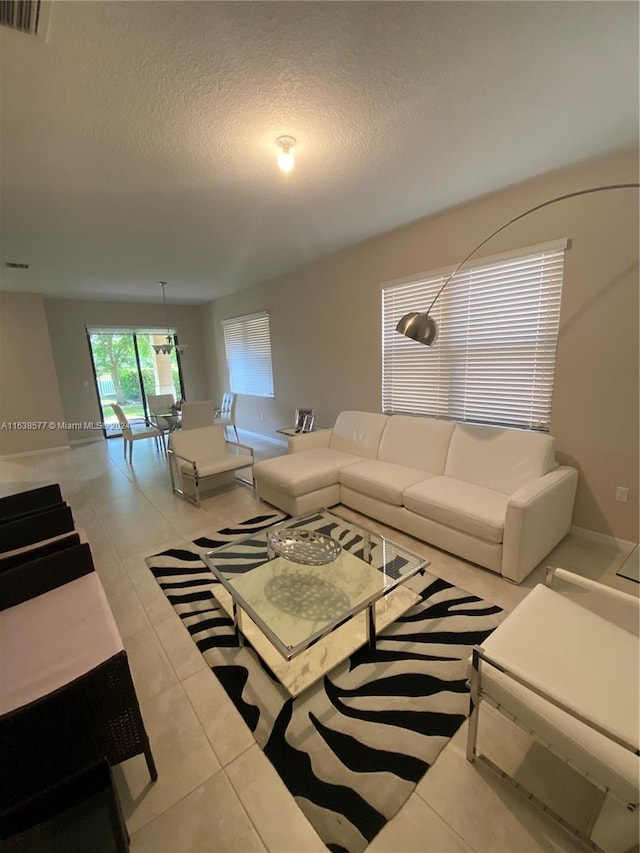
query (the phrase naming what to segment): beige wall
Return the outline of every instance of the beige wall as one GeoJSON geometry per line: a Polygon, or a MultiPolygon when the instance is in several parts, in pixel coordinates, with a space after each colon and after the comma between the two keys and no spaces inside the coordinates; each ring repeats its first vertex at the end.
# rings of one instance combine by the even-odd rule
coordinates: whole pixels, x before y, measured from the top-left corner
{"type": "MultiPolygon", "coordinates": [[[[44,303],[66,422],[97,422],[101,420],[85,326],[146,327],[150,326],[165,327],[163,305],[57,299],[46,299],[44,303]]],[[[169,321],[177,330],[179,341],[189,346],[181,360],[186,396],[192,399],[208,399],[209,379],[202,343],[199,307],[171,305],[169,309],[169,321]]],[[[102,438],[102,432],[79,430],[69,434],[69,439],[102,438]]]]}
{"type": "Polygon", "coordinates": [[[68,446],[66,430],[59,430],[56,425],[64,420],[63,408],[53,360],[50,340],[42,297],[38,294],[1,292],[0,297],[0,428],[0,455],[5,455],[68,446]],[[38,429],[12,429],[7,425],[15,423],[38,424],[38,429]],[[47,428],[40,428],[45,423],[47,428]]]}
{"type": "MultiPolygon", "coordinates": [[[[210,344],[214,396],[219,395],[226,385],[224,349],[220,320],[264,309],[270,310],[275,390],[275,400],[243,396],[238,403],[239,426],[274,437],[276,428],[291,423],[295,406],[315,406],[318,424],[331,425],[340,409],[381,410],[381,284],[456,263],[489,233],[529,207],[556,196],[590,186],[638,180],[638,151],[580,165],[520,184],[350,248],[306,268],[221,299],[203,308],[203,331],[210,344]]],[[[555,204],[518,222],[489,242],[476,258],[564,237],[570,238],[573,246],[567,253],[551,432],[556,436],[559,460],[576,465],[581,473],[573,524],[632,541],[638,541],[638,266],[639,244],[638,191],[627,190],[592,195],[555,204]],[[615,502],[616,485],[629,486],[629,503],[615,502]]]]}

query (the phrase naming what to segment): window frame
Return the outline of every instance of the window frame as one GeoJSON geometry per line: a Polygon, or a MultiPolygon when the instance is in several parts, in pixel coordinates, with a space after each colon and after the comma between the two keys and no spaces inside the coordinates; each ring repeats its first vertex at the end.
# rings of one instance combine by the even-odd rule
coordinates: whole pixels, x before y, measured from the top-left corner
{"type": "Polygon", "coordinates": [[[430,312],[438,324],[439,334],[433,347],[427,347],[394,331],[399,318],[409,311],[426,311],[455,267],[442,268],[419,275],[384,283],[381,288],[382,384],[382,411],[389,414],[420,414],[457,422],[477,423],[547,432],[550,428],[562,292],[568,239],[560,239],[466,262],[442,292],[430,312]]]}

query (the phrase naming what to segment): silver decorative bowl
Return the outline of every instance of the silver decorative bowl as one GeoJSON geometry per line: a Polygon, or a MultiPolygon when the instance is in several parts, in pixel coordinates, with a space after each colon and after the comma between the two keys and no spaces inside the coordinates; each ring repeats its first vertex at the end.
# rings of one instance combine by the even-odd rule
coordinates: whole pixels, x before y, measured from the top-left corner
{"type": "Polygon", "coordinates": [[[267,534],[268,543],[276,554],[290,561],[306,565],[323,565],[334,561],[342,550],[340,544],[329,536],[318,532],[302,529],[285,528],[273,531],[267,534]]]}

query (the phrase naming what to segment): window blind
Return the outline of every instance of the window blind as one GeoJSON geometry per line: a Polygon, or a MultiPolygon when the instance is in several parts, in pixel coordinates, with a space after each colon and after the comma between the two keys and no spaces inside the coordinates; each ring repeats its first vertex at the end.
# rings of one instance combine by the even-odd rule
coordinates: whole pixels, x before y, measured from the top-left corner
{"type": "Polygon", "coordinates": [[[564,240],[498,256],[460,271],[444,290],[430,313],[438,324],[438,337],[433,347],[426,347],[395,331],[399,318],[411,311],[426,311],[451,270],[440,271],[420,279],[384,287],[382,291],[383,340],[382,391],[383,412],[424,414],[451,420],[512,426],[547,431],[550,423],[565,252],[569,241],[564,240]]]}
{"type": "Polygon", "coordinates": [[[267,312],[228,319],[222,322],[223,327],[230,391],[234,393],[266,397],[274,397],[269,316],[267,312]]]}

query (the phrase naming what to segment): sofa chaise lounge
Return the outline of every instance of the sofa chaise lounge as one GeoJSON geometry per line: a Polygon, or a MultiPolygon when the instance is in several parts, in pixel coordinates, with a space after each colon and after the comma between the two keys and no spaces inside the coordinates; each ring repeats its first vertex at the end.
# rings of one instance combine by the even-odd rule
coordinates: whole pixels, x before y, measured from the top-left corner
{"type": "Polygon", "coordinates": [[[498,573],[519,584],[569,531],[577,482],[577,469],[556,463],[554,438],[546,434],[516,429],[453,423],[434,418],[347,411],[340,413],[333,428],[290,438],[288,455],[262,461],[253,467],[257,493],[263,500],[294,516],[340,503],[424,541],[498,573]]]}

